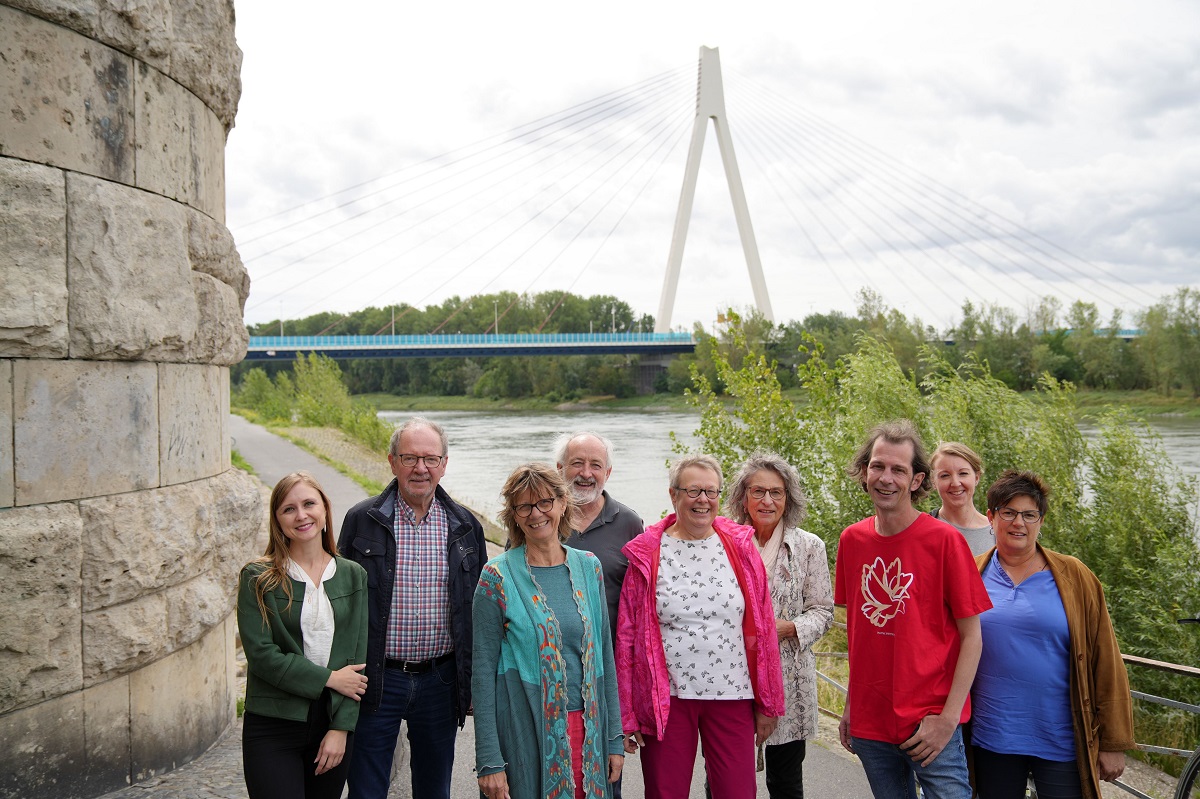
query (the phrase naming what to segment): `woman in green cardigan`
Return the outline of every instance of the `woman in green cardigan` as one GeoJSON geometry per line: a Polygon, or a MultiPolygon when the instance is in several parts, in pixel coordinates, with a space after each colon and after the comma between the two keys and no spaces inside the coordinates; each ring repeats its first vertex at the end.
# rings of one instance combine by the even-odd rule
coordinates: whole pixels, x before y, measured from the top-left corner
{"type": "Polygon", "coordinates": [[[329,499],[312,475],[297,471],[281,479],[271,494],[268,545],[264,555],[242,568],[237,599],[238,625],[248,668],[243,734],[243,770],[250,799],[301,797],[308,799],[338,799],[344,787],[360,700],[366,689],[365,658],[367,639],[367,579],[362,566],[337,556],[335,540],[328,523],[332,515],[329,499]]]}
{"type": "Polygon", "coordinates": [[[488,799],[603,799],[611,796],[611,784],[619,778],[624,761],[615,668],[601,565],[593,554],[563,546],[571,531],[576,507],[563,478],[550,465],[532,463],[517,468],[504,485],[501,521],[508,528],[510,549],[486,563],[473,601],[473,695],[476,748],[476,771],[481,792],[488,799]]]}

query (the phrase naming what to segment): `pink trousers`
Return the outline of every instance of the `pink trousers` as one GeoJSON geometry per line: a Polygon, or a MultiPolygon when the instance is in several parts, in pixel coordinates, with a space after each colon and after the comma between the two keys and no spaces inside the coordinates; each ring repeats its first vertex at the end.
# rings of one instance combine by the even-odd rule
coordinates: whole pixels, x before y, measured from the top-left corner
{"type": "Polygon", "coordinates": [[[713,797],[724,799],[754,799],[757,788],[755,769],[755,720],[752,700],[700,700],[671,697],[667,727],[661,741],[646,737],[641,753],[646,799],[686,799],[690,795],[698,738],[701,744],[707,776],[713,797]]]}
{"type": "Polygon", "coordinates": [[[583,717],[583,711],[568,711],[568,737],[571,749],[571,764],[575,787],[575,799],[585,799],[582,766],[582,756],[585,728],[583,717]]]}

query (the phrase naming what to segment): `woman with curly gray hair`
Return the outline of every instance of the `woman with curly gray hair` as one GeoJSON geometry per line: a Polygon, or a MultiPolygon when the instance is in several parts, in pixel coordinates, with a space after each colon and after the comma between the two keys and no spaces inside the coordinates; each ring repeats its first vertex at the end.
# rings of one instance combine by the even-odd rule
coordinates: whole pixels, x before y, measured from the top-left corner
{"type": "Polygon", "coordinates": [[[830,628],[833,618],[833,597],[825,545],[820,538],[801,529],[807,503],[796,470],[779,455],[757,451],[748,457],[733,479],[725,507],[732,520],[754,527],[754,538],[764,562],[775,612],[782,670],[787,700],[787,712],[765,744],[766,786],[772,799],[803,799],[802,767],[806,749],[805,740],[817,733],[816,669],[812,646],[830,628]]]}

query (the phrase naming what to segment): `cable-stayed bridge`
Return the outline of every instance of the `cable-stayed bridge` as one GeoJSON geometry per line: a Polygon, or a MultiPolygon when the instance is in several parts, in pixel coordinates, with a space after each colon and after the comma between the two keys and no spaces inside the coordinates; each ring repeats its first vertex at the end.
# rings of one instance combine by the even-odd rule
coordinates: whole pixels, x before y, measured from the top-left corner
{"type": "MultiPolygon", "coordinates": [[[[1014,219],[1008,219],[809,112],[803,106],[735,74],[730,84],[739,166],[716,51],[703,48],[698,83],[694,67],[681,68],[546,117],[503,134],[367,181],[235,230],[255,285],[246,313],[261,316],[278,304],[280,319],[318,312],[359,293],[368,298],[352,306],[381,305],[397,309],[390,329],[430,336],[457,329],[494,335],[516,306],[544,289],[648,294],[638,281],[661,281],[655,331],[670,331],[676,292],[700,286],[716,306],[728,307],[750,285],[758,309],[772,319],[775,306],[794,319],[807,298],[818,285],[853,300],[860,288],[876,289],[911,315],[939,319],[968,302],[1031,310],[1042,296],[1092,302],[1102,309],[1142,307],[1159,299],[1109,265],[1087,262],[1014,219]],[[724,263],[718,274],[689,272],[682,260],[692,218],[703,144],[712,121],[749,282],[736,265],[724,263]],[[500,289],[510,290],[515,299],[488,323],[463,324],[473,295],[500,289]],[[648,254],[631,244],[624,231],[650,226],[663,251],[648,254]],[[422,330],[406,328],[405,315],[439,301],[445,310],[422,330]],[[667,208],[674,208],[673,237],[666,248],[667,208]],[[690,127],[691,136],[684,164],[677,161],[690,127]]],[[[560,330],[561,312],[557,304],[526,329],[532,334],[560,330]]],[[[693,231],[693,251],[712,242],[711,218],[693,231]]],[[[253,358],[287,347],[254,344],[253,358]]],[[[322,333],[331,337],[347,333],[336,319],[322,333]]],[[[388,326],[354,332],[382,334],[388,326]]]]}

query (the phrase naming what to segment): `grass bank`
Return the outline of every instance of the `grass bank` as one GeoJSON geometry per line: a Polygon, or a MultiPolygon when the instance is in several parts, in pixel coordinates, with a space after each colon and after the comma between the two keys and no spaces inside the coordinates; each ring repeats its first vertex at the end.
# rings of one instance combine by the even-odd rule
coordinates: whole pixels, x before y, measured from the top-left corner
{"type": "MultiPolygon", "coordinates": [[[[687,412],[695,410],[682,395],[658,394],[621,399],[610,395],[587,397],[568,403],[555,403],[539,398],[493,399],[458,396],[423,395],[401,396],[384,393],[370,393],[355,396],[371,403],[380,410],[400,412],[453,411],[527,411],[581,410],[666,411],[687,412]]],[[[1094,416],[1110,406],[1125,407],[1139,417],[1148,418],[1159,416],[1200,418],[1200,401],[1181,393],[1166,397],[1151,391],[1111,391],[1079,390],[1076,395],[1079,413],[1083,417],[1094,416]]],[[[806,393],[800,389],[786,389],[782,395],[796,406],[808,403],[806,393]]]]}

